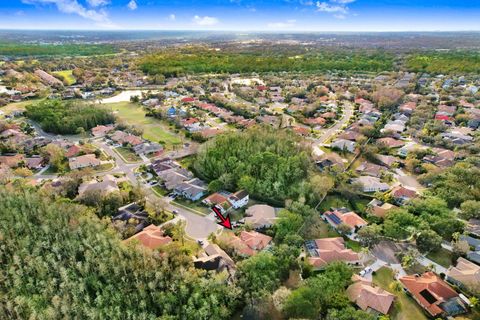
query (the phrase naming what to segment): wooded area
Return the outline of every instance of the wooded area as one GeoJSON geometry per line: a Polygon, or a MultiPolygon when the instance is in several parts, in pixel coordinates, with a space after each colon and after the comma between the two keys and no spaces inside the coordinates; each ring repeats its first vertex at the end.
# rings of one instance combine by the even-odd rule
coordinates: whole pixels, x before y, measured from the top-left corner
{"type": "Polygon", "coordinates": [[[115,118],[111,111],[105,108],[100,107],[78,102],[54,100],[47,100],[26,107],[26,116],[40,124],[43,130],[57,134],[75,134],[82,130],[88,130],[98,125],[110,124],[114,122],[115,118]]]}

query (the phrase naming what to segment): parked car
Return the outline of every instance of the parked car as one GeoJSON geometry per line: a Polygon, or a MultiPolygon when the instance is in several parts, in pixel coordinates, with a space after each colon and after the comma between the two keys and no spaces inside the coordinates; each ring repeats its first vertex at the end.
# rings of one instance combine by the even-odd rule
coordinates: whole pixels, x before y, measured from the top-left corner
{"type": "Polygon", "coordinates": [[[177,210],[173,210],[172,213],[176,215],[177,213],[178,215],[178,211],[177,210]]]}

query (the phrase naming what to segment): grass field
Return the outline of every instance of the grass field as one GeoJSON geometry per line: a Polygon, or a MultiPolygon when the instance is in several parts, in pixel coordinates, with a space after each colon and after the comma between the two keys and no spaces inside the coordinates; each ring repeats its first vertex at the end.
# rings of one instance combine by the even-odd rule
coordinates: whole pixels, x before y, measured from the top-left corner
{"type": "Polygon", "coordinates": [[[158,142],[167,146],[167,148],[173,145],[182,143],[182,141],[179,136],[169,131],[168,127],[159,120],[151,117],[145,117],[145,112],[141,106],[127,102],[118,102],[120,103],[105,104],[105,106],[112,108],[118,118],[128,124],[134,126],[141,128],[144,132],[143,137],[151,141],[158,142]]]}
{"type": "Polygon", "coordinates": [[[426,257],[446,268],[448,268],[452,263],[452,253],[444,248],[440,248],[442,249],[432,252],[430,252],[426,257]]]}
{"type": "Polygon", "coordinates": [[[142,159],[140,157],[136,155],[133,151],[128,148],[123,147],[120,147],[113,149],[117,152],[128,162],[138,162],[142,159]]]}
{"type": "Polygon", "coordinates": [[[66,79],[67,85],[72,85],[76,83],[76,78],[73,76],[72,71],[74,70],[64,70],[60,71],[57,71],[52,73],[54,74],[62,76],[66,79]]]}
{"type": "Polygon", "coordinates": [[[393,272],[390,268],[382,267],[373,276],[373,282],[380,287],[388,291],[396,296],[396,299],[390,315],[392,320],[427,320],[427,318],[420,306],[410,297],[402,290],[398,291],[393,290],[392,285],[394,282],[393,272]]]}
{"type": "MultiPolygon", "coordinates": [[[[33,100],[28,100],[20,102],[12,103],[5,105],[7,106],[1,107],[0,106],[0,110],[6,115],[10,115],[9,114],[15,111],[24,111],[26,106],[32,104],[36,103],[42,100],[43,99],[35,99],[33,100]]],[[[0,117],[4,117],[2,116],[0,116],[0,117]]]]}
{"type": "Polygon", "coordinates": [[[341,236],[323,220],[322,220],[320,216],[316,216],[311,224],[305,224],[301,232],[303,237],[306,239],[315,239],[331,237],[336,237],[341,236]]]}

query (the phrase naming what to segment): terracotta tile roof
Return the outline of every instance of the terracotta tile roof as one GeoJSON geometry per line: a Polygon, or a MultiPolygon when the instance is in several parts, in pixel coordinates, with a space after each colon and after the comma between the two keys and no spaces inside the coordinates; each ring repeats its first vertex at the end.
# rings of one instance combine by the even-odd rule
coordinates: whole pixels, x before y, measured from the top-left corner
{"type": "Polygon", "coordinates": [[[334,238],[326,238],[314,240],[317,247],[315,250],[319,256],[313,256],[308,258],[309,263],[315,268],[320,268],[332,262],[337,261],[342,261],[347,262],[354,263],[360,260],[359,254],[355,252],[350,249],[345,248],[343,238],[339,237],[334,238]]]}
{"type": "Polygon", "coordinates": [[[357,304],[361,309],[365,311],[370,308],[375,310],[383,314],[388,314],[395,297],[394,295],[378,287],[374,287],[370,281],[357,275],[353,275],[352,279],[354,283],[348,287],[346,293],[349,299],[353,302],[357,304]]]}
{"type": "Polygon", "coordinates": [[[398,186],[394,188],[393,188],[391,193],[394,198],[406,198],[408,199],[417,197],[417,193],[414,190],[408,189],[402,186],[398,186]]]}
{"type": "Polygon", "coordinates": [[[439,305],[447,300],[458,296],[457,292],[454,290],[438,276],[432,272],[426,272],[420,276],[412,275],[408,275],[401,278],[399,280],[404,286],[414,297],[432,316],[436,316],[442,314],[444,311],[439,305]]]}
{"type": "Polygon", "coordinates": [[[351,212],[343,213],[336,210],[332,212],[330,211],[325,212],[324,215],[336,224],[337,225],[341,223],[335,223],[337,221],[336,220],[335,216],[339,218],[340,222],[345,224],[351,227],[352,229],[358,226],[367,225],[368,223],[354,212],[351,212]]]}
{"type": "Polygon", "coordinates": [[[173,241],[170,236],[164,236],[163,230],[159,227],[152,224],[145,228],[140,232],[129,238],[123,241],[127,243],[136,240],[143,246],[150,249],[156,249],[173,241]]]}
{"type": "Polygon", "coordinates": [[[82,149],[79,146],[75,145],[74,145],[69,148],[68,149],[65,155],[68,158],[74,157],[78,155],[82,149]]]}
{"type": "Polygon", "coordinates": [[[203,202],[209,204],[214,205],[222,203],[226,201],[227,201],[227,197],[219,193],[215,193],[213,194],[212,194],[203,200],[203,202]]]}
{"type": "Polygon", "coordinates": [[[244,255],[251,256],[257,253],[257,251],[263,250],[272,240],[272,238],[266,235],[253,231],[248,232],[246,231],[242,231],[239,237],[233,235],[229,242],[235,249],[238,253],[244,255]]]}

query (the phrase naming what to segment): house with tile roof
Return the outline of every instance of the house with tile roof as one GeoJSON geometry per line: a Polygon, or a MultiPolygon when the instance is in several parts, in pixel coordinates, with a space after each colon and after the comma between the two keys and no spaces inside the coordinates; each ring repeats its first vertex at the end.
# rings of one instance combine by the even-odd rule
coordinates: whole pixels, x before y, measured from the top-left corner
{"type": "Polygon", "coordinates": [[[228,242],[234,249],[237,254],[247,256],[251,256],[264,249],[269,246],[270,242],[272,241],[272,237],[263,234],[255,231],[242,231],[239,236],[232,235],[228,242]]]}
{"type": "Polygon", "coordinates": [[[432,317],[453,316],[465,313],[467,309],[464,303],[460,298],[458,293],[437,275],[432,272],[426,272],[421,275],[410,275],[404,276],[399,279],[404,288],[432,317]]]}
{"type": "Polygon", "coordinates": [[[388,292],[379,287],[373,285],[371,281],[357,275],[353,275],[352,280],[354,283],[349,286],[346,291],[347,296],[351,302],[355,303],[358,307],[364,311],[387,315],[391,309],[396,296],[388,292]]]}
{"type": "Polygon", "coordinates": [[[380,218],[384,218],[386,215],[388,211],[398,208],[398,207],[389,203],[380,201],[381,200],[374,199],[368,204],[367,208],[367,212],[375,216],[380,218]]]}
{"type": "Polygon", "coordinates": [[[276,211],[273,207],[266,205],[261,204],[259,205],[254,205],[248,208],[245,213],[246,217],[245,218],[245,223],[251,226],[255,229],[269,228],[275,223],[276,219],[276,211]]]}
{"type": "Polygon", "coordinates": [[[349,210],[345,208],[341,208],[335,209],[326,212],[322,214],[323,219],[336,229],[340,224],[344,224],[350,227],[352,232],[353,232],[364,226],[365,226],[369,223],[363,219],[354,212],[349,210]]]}
{"type": "Polygon", "coordinates": [[[305,245],[310,255],[308,261],[314,269],[318,270],[322,269],[331,262],[340,261],[353,265],[360,265],[360,258],[359,254],[350,249],[346,248],[344,240],[342,237],[336,237],[334,238],[325,238],[307,241],[305,245]]]}
{"type": "Polygon", "coordinates": [[[169,236],[165,236],[163,230],[159,227],[152,224],[145,228],[140,232],[129,238],[123,241],[126,243],[137,243],[145,248],[151,249],[153,250],[172,242],[172,238],[169,236]]]}
{"type": "Polygon", "coordinates": [[[395,187],[391,190],[391,194],[393,198],[397,203],[402,204],[412,199],[417,197],[418,195],[416,191],[406,188],[400,185],[395,187]]]}
{"type": "Polygon", "coordinates": [[[458,258],[456,266],[451,266],[447,271],[445,279],[449,282],[455,285],[460,287],[471,291],[474,293],[480,293],[480,266],[462,257],[458,258]]]}
{"type": "Polygon", "coordinates": [[[100,165],[101,161],[97,159],[96,158],[94,154],[88,154],[82,156],[71,158],[69,160],[69,166],[71,170],[79,169],[87,167],[95,167],[100,165]]]}

